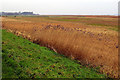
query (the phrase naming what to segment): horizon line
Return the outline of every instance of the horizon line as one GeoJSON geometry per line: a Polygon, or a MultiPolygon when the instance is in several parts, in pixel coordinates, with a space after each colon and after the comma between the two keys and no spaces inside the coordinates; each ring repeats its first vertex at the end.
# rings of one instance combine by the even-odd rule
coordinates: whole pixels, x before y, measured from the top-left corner
{"type": "Polygon", "coordinates": [[[4,12],[9,13],[17,13],[22,12],[20,13],[25,12],[33,12],[34,14],[45,15],[103,15],[106,16],[104,15],[115,16],[119,16],[120,14],[116,13],[118,14],[79,14],[75,13],[77,14],[73,13],[37,13],[33,11],[1,11],[0,13],[4,12]]]}

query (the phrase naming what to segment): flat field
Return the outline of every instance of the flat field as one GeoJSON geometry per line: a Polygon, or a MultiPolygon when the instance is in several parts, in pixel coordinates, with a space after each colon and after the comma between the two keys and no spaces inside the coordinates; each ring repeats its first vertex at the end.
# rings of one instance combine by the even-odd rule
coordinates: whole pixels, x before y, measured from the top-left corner
{"type": "Polygon", "coordinates": [[[13,17],[15,16],[2,17],[2,28],[14,33],[15,34],[19,36],[22,36],[27,39],[34,43],[47,47],[51,49],[60,54],[62,54],[74,60],[79,60],[79,62],[83,65],[89,66],[94,68],[95,67],[100,67],[100,72],[103,73],[107,74],[107,75],[115,78],[118,77],[118,31],[118,20],[117,16],[82,16],[78,15],[74,16],[55,16],[49,15],[47,16],[21,16],[13,17]]]}

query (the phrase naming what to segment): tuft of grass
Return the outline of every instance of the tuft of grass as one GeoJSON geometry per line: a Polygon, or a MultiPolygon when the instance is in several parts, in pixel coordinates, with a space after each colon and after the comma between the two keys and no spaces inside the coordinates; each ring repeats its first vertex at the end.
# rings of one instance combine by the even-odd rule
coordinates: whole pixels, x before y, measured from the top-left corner
{"type": "Polygon", "coordinates": [[[68,58],[60,54],[56,53],[45,47],[42,47],[27,40],[17,36],[12,33],[6,32],[6,30],[2,30],[2,35],[3,33],[2,40],[2,47],[3,45],[2,52],[2,67],[3,71],[2,76],[4,78],[105,78],[105,76],[104,74],[100,74],[96,69],[90,68],[85,67],[79,64],[75,61],[68,58]]]}

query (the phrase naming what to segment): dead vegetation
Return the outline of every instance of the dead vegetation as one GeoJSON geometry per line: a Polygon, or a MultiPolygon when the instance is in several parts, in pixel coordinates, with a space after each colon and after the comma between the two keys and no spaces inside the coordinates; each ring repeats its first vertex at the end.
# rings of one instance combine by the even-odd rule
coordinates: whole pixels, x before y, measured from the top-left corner
{"type": "Polygon", "coordinates": [[[57,21],[53,22],[47,21],[38,22],[32,21],[29,22],[25,21],[24,23],[24,20],[20,22],[21,21],[14,21],[13,19],[11,22],[9,18],[7,22],[7,17],[6,20],[3,20],[3,29],[7,29],[11,32],[15,33],[16,34],[19,36],[24,36],[22,37],[26,38],[34,43],[39,44],[43,46],[45,46],[59,53],[69,57],[72,59],[74,59],[79,60],[81,64],[85,65],[89,65],[93,67],[99,66],[102,73],[105,73],[112,77],[117,78],[118,76],[118,36],[117,32],[103,28],[90,26],[82,24],[77,24],[61,22],[57,21]]]}

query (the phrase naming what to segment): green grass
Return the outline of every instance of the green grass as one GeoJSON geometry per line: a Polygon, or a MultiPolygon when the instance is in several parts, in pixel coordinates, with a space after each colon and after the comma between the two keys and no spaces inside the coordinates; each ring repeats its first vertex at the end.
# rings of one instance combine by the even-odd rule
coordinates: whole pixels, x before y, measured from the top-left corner
{"type": "Polygon", "coordinates": [[[6,32],[6,30],[2,30],[2,62],[2,72],[3,70],[2,77],[5,78],[105,78],[106,76],[102,74],[99,73],[97,69],[92,68],[88,68],[81,65],[77,63],[77,61],[69,59],[62,55],[56,53],[52,51],[45,47],[42,47],[27,40],[17,36],[12,33],[6,32]]]}
{"type": "Polygon", "coordinates": [[[111,28],[108,28],[108,29],[116,31],[118,31],[119,28],[113,28],[115,27],[111,28]]]}
{"type": "Polygon", "coordinates": [[[117,31],[118,31],[118,26],[114,26],[102,24],[97,24],[93,23],[95,24],[86,24],[88,25],[99,26],[100,28],[100,26],[110,30],[117,31]]]}

